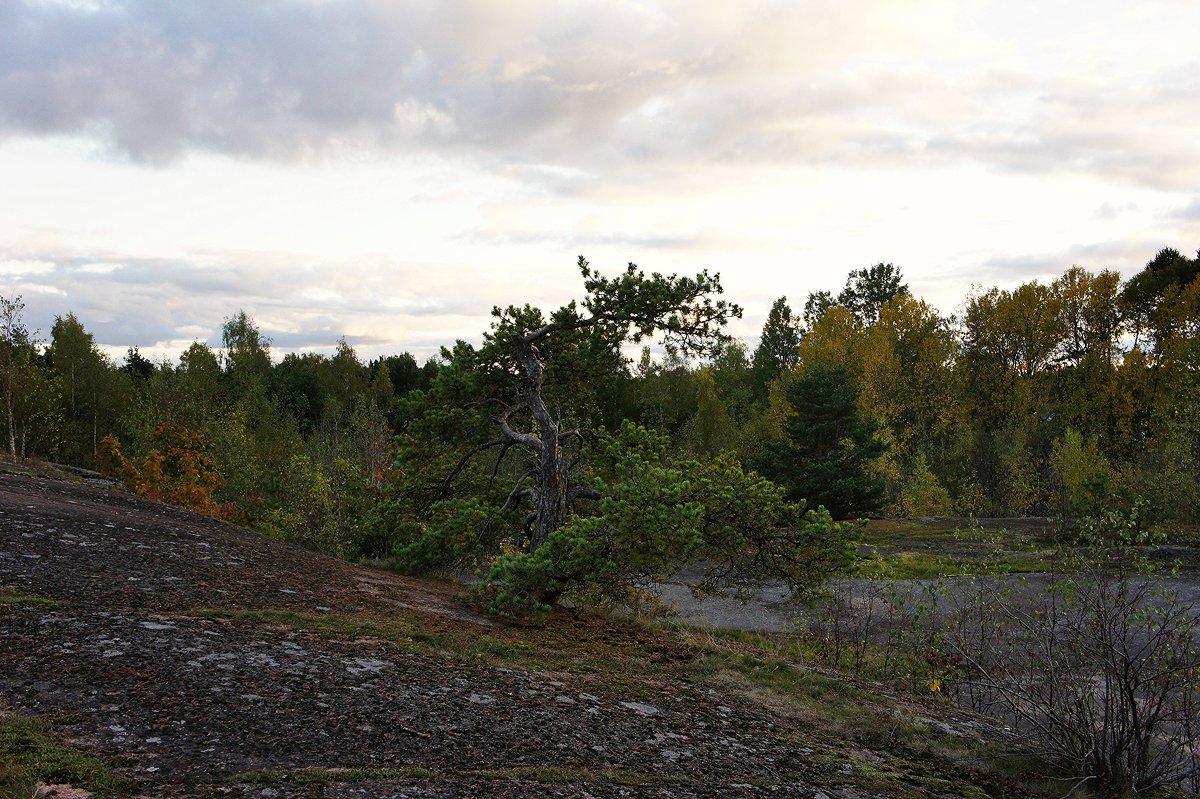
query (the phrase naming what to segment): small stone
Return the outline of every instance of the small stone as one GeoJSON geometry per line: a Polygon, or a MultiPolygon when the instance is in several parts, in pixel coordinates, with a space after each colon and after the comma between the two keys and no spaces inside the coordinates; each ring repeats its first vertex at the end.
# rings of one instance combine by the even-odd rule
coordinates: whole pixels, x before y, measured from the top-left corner
{"type": "Polygon", "coordinates": [[[347,670],[352,674],[371,673],[375,674],[385,669],[395,668],[391,662],[376,659],[366,658],[354,658],[350,660],[353,665],[348,665],[347,670]]]}
{"type": "Polygon", "coordinates": [[[174,629],[175,625],[172,623],[144,622],[141,625],[144,629],[157,631],[174,629]]]}
{"type": "Polygon", "coordinates": [[[34,796],[39,797],[56,797],[56,799],[91,799],[94,795],[90,792],[64,784],[52,784],[38,783],[35,789],[34,796]]]}

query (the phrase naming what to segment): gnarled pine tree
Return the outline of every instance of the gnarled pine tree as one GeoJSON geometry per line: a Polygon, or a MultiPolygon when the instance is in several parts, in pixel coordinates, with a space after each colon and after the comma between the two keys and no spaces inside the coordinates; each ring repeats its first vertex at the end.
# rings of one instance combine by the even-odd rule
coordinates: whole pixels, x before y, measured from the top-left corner
{"type": "Polygon", "coordinates": [[[404,403],[405,424],[392,499],[381,509],[379,526],[393,541],[399,566],[415,572],[490,564],[478,589],[494,610],[544,609],[566,594],[626,602],[640,589],[694,559],[713,565],[703,588],[733,591],[766,575],[783,578],[796,591],[811,587],[853,560],[856,527],[834,524],[827,513],[784,502],[780,489],[726,457],[700,462],[670,457],[666,437],[627,422],[612,432],[594,424],[603,395],[626,374],[619,347],[655,335],[671,351],[704,356],[723,340],[722,326],[741,309],[720,299],[719,277],[703,271],[694,278],[645,273],[631,265],[617,277],[605,278],[579,259],[587,296],[547,316],[529,306],[493,310],[496,320],[479,349],[461,341],[442,355],[446,362],[428,391],[414,393],[404,403]]]}
{"type": "Polygon", "coordinates": [[[568,521],[574,500],[599,498],[590,486],[573,485],[564,442],[581,434],[579,428],[566,429],[542,393],[549,359],[560,340],[585,336],[591,345],[615,354],[624,341],[637,342],[659,333],[666,348],[688,354],[705,354],[724,337],[720,330],[728,319],[742,315],[739,306],[711,297],[722,292],[718,276],[703,271],[693,278],[644,273],[631,263],[619,277],[603,278],[581,255],[578,262],[587,295],[581,304],[571,303],[554,314],[550,321],[536,325],[541,316],[528,307],[493,310],[498,320],[483,350],[511,348],[517,372],[516,395],[500,399],[505,405],[495,419],[504,438],[482,445],[486,447],[516,445],[530,450],[537,464],[518,481],[506,504],[514,504],[528,497],[534,508],[526,520],[531,551],[545,543],[549,535],[568,521]],[[532,422],[530,433],[513,425],[515,420],[526,413],[532,422]]]}

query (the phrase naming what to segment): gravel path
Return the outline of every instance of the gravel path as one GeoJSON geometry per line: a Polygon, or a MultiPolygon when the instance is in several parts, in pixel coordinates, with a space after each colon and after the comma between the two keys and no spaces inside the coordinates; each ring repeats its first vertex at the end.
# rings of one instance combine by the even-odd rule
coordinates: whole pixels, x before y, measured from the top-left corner
{"type": "MultiPolygon", "coordinates": [[[[696,598],[688,587],[699,582],[702,571],[699,567],[683,570],[654,588],[675,614],[674,618],[687,624],[704,627],[780,633],[792,632],[812,611],[807,605],[791,600],[785,587],[780,583],[768,583],[759,588],[748,601],[718,597],[696,598]]],[[[1164,587],[1175,594],[1181,603],[1200,606],[1200,570],[1189,568],[1180,571],[1178,575],[1165,575],[1160,578],[1164,587]]],[[[1010,587],[1030,605],[1044,595],[1052,578],[1042,574],[1025,574],[982,579],[995,579],[1010,587]]],[[[914,598],[937,581],[927,579],[893,580],[893,586],[903,594],[914,598]]],[[[842,581],[853,586],[858,594],[864,588],[879,585],[874,581],[855,578],[842,581]]],[[[967,585],[972,578],[947,578],[946,584],[952,589],[957,585],[967,585]]]]}

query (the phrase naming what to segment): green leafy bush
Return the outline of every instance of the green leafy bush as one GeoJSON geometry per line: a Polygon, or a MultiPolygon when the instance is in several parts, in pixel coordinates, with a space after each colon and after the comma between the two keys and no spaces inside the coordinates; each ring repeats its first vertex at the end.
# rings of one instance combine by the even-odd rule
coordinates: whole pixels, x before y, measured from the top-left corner
{"type": "Polygon", "coordinates": [[[699,590],[736,593],[764,577],[782,578],[796,593],[813,589],[833,573],[848,569],[855,561],[855,544],[862,527],[856,523],[835,523],[824,509],[811,510],[783,500],[782,490],[756,473],[743,470],[732,455],[721,456],[709,461],[671,461],[666,454],[668,439],[664,436],[627,422],[615,435],[602,431],[586,450],[599,500],[578,513],[535,551],[501,554],[482,577],[477,592],[493,612],[542,611],[565,595],[627,604],[636,593],[692,560],[710,564],[699,590]]]}

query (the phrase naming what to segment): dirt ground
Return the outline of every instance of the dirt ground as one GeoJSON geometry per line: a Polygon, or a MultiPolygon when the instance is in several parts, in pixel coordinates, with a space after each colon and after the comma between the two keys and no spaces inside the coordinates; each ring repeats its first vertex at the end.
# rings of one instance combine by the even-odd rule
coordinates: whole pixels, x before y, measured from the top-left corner
{"type": "Polygon", "coordinates": [[[449,797],[453,796],[704,797],[777,796],[854,799],[887,796],[959,796],[962,789],[881,790],[854,776],[861,765],[887,762],[888,752],[848,754],[846,745],[728,684],[700,679],[686,666],[693,654],[664,632],[563,611],[538,630],[501,625],[466,608],[453,584],[419,580],[325,558],[236,527],[136,497],[98,480],[62,481],[0,474],[0,599],[0,691],[0,713],[43,718],[66,744],[105,756],[148,797],[449,797]]]}

